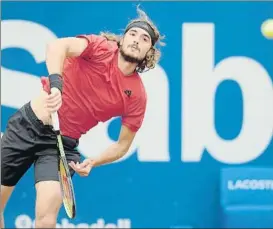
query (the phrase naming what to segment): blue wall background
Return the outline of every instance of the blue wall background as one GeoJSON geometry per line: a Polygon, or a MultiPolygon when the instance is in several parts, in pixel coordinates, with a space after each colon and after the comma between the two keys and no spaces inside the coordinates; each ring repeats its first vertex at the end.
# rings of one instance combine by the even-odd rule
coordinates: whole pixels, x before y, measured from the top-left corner
{"type": "MultiPolygon", "coordinates": [[[[265,39],[260,31],[261,23],[268,18],[273,17],[273,2],[143,2],[142,7],[157,24],[161,32],[166,35],[166,47],[162,48],[163,55],[160,65],[167,74],[169,86],[169,126],[168,133],[170,158],[170,162],[160,162],[156,161],[144,162],[139,161],[135,153],[126,160],[119,163],[96,168],[88,178],[75,177],[74,181],[77,198],[78,217],[69,222],[73,224],[87,223],[89,226],[101,218],[107,223],[118,224],[117,219],[129,219],[132,227],[167,227],[180,225],[198,227],[219,227],[220,198],[219,193],[221,168],[241,166],[243,164],[225,164],[211,157],[206,151],[200,161],[191,163],[181,161],[181,151],[183,143],[181,139],[181,115],[183,111],[181,82],[182,40],[181,29],[184,22],[199,23],[213,23],[215,27],[215,63],[229,56],[244,56],[254,59],[260,63],[270,76],[272,90],[273,62],[273,41],[265,39]]],[[[103,30],[120,33],[122,28],[127,24],[127,20],[136,17],[135,7],[138,2],[2,2],[2,24],[11,20],[24,20],[38,23],[48,28],[58,37],[73,36],[86,33],[98,33],[103,30]]],[[[244,118],[242,108],[243,102],[240,89],[237,84],[228,80],[219,87],[215,105],[215,127],[222,138],[229,139],[235,138],[239,133],[244,118]]],[[[19,215],[28,215],[33,221],[34,213],[35,189],[33,185],[33,173],[32,168],[20,182],[7,206],[5,214],[7,227],[14,227],[19,215]]],[[[2,48],[2,67],[12,70],[30,74],[37,77],[47,74],[44,61],[37,64],[29,51],[19,47],[2,48]]],[[[272,139],[259,157],[244,164],[248,166],[262,166],[272,167],[273,155],[272,139]]],[[[17,108],[1,102],[1,131],[4,132],[8,118],[17,108]]],[[[109,137],[116,140],[119,124],[115,119],[109,129],[109,137]]],[[[42,38],[34,32],[35,36],[28,40],[30,44],[37,45],[42,38]]],[[[66,218],[63,208],[57,222],[62,224],[62,219],[66,218]]],[[[11,35],[16,32],[12,28],[3,30],[11,35]]],[[[26,83],[20,86],[27,91],[32,89],[26,83]]],[[[12,90],[13,84],[1,84],[2,88],[7,87],[12,90]]],[[[17,28],[24,37],[24,28],[17,28]]],[[[25,96],[26,102],[31,98],[25,96]]],[[[18,225],[23,226],[22,220],[18,225]]],[[[18,40],[23,39],[19,35],[18,40]]]]}

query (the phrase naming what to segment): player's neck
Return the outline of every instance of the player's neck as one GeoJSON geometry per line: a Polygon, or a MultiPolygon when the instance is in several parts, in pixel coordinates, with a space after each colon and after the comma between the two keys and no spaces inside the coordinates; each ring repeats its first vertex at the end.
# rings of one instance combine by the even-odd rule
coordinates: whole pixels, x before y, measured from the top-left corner
{"type": "Polygon", "coordinates": [[[122,73],[126,76],[131,75],[135,70],[137,66],[137,64],[136,63],[132,63],[125,61],[121,54],[119,52],[118,59],[118,67],[122,73]]]}

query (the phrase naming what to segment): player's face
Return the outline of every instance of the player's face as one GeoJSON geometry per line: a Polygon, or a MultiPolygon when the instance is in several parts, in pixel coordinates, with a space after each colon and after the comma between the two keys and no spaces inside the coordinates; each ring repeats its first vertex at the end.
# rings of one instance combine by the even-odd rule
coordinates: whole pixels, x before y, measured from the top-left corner
{"type": "Polygon", "coordinates": [[[128,62],[137,63],[141,63],[150,49],[152,44],[151,39],[148,33],[144,30],[140,28],[131,28],[124,36],[121,42],[121,48],[120,50],[122,55],[128,62]]]}

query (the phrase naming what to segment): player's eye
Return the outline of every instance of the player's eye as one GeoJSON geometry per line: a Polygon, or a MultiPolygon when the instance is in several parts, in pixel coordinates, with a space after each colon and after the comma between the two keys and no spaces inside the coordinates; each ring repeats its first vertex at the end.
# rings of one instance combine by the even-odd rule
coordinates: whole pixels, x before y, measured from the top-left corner
{"type": "Polygon", "coordinates": [[[144,36],[143,39],[144,42],[147,43],[151,40],[146,36],[144,36]]]}

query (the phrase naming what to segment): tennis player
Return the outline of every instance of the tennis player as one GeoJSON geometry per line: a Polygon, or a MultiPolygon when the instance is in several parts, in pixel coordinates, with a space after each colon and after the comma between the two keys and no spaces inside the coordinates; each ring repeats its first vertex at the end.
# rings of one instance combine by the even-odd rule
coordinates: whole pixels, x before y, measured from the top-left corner
{"type": "MultiPolygon", "coordinates": [[[[39,96],[26,104],[10,117],[4,134],[1,141],[1,214],[15,186],[32,164],[34,164],[36,196],[35,228],[55,228],[58,213],[62,203],[61,189],[58,180],[58,155],[56,143],[56,137],[54,133],[50,116],[52,112],[58,111],[61,131],[67,158],[71,171],[71,177],[76,172],[82,176],[87,176],[92,168],[101,165],[112,162],[124,156],[128,150],[137,132],[142,124],[146,108],[146,92],[138,73],[153,68],[160,58],[160,51],[156,48],[156,44],[162,44],[162,37],[156,27],[144,11],[137,8],[138,18],[129,22],[122,35],[103,33],[96,35],[82,35],[75,37],[61,38],[56,40],[47,47],[46,61],[51,89],[51,95],[42,89],[39,96]],[[77,149],[80,137],[100,122],[104,122],[116,116],[122,117],[122,124],[118,141],[109,147],[96,158],[89,158],[80,163],[80,155],[77,149]]],[[[4,219],[1,219],[1,228],[4,228],[4,219]]]]}

